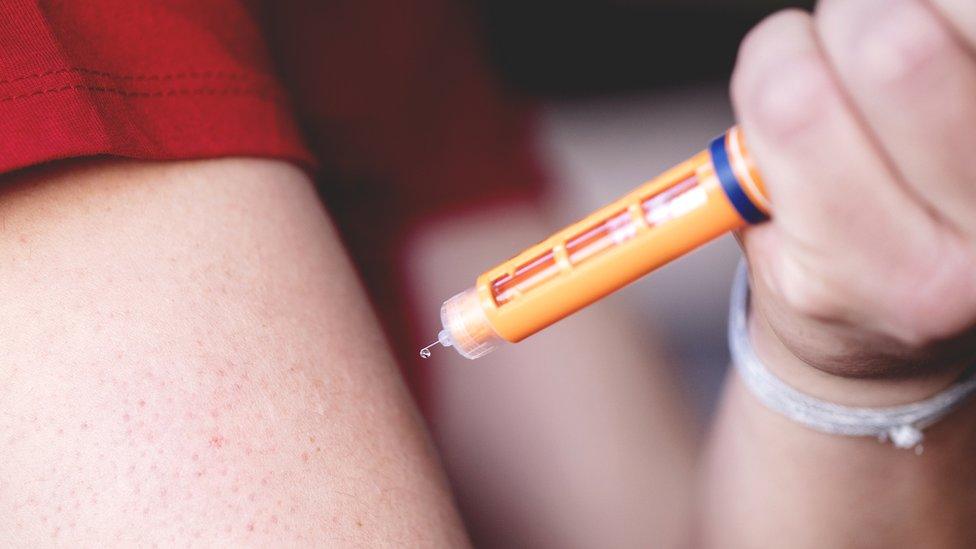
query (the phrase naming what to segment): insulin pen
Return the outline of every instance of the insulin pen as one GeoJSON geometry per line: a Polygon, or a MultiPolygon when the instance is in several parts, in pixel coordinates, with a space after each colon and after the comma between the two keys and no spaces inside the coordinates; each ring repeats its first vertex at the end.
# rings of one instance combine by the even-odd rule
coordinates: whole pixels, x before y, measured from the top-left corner
{"type": "Polygon", "coordinates": [[[516,343],[677,258],[730,231],[766,220],[770,209],[763,184],[748,153],[738,126],[712,141],[707,149],[642,185],[622,197],[481,274],[472,287],[446,300],[439,311],[442,327],[435,342],[420,351],[422,358],[430,357],[430,348],[438,344],[453,348],[468,360],[481,357],[505,342],[516,343]]]}

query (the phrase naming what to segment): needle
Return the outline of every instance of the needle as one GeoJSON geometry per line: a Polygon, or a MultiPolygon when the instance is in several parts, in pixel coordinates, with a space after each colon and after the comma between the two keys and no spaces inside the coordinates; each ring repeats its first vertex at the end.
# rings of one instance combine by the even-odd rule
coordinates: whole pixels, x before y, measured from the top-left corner
{"type": "Polygon", "coordinates": [[[446,347],[450,347],[454,344],[449,334],[446,330],[442,329],[438,334],[438,339],[429,345],[420,350],[420,356],[425,359],[429,358],[431,354],[430,348],[438,344],[446,347]]]}

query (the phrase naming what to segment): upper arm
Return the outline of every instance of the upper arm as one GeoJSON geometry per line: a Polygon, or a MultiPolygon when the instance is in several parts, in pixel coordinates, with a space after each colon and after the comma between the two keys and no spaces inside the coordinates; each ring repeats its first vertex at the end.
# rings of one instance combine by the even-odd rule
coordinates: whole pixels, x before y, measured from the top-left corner
{"type": "Polygon", "coordinates": [[[438,466],[362,293],[310,182],[300,171],[277,161],[231,159],[180,163],[98,162],[28,172],[0,187],[0,517],[0,538],[33,544],[70,541],[91,544],[356,542],[435,545],[463,543],[463,535],[438,466]]]}

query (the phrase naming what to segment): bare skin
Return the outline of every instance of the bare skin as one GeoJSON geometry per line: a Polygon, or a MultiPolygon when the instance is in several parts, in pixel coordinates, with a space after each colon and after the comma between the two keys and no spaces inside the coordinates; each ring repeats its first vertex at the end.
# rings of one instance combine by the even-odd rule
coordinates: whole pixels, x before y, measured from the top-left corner
{"type": "Polygon", "coordinates": [[[155,163],[108,161],[70,164],[8,176],[0,193],[0,512],[0,538],[15,545],[268,545],[465,546],[467,542],[436,459],[354,275],[308,178],[294,167],[275,161],[227,159],[197,162],[155,163]]]}
{"type": "MultiPolygon", "coordinates": [[[[976,165],[973,161],[976,120],[976,5],[967,0],[825,0],[812,15],[794,10],[774,15],[752,32],[741,48],[732,86],[735,108],[775,205],[773,220],[742,235],[753,275],[751,332],[758,354],[776,374],[804,392],[832,401],[857,406],[885,406],[917,401],[949,385],[976,356],[976,216],[976,165]]],[[[733,376],[712,437],[702,489],[701,544],[708,547],[972,547],[976,542],[972,519],[976,511],[976,404],[970,403],[927,431],[922,456],[871,440],[824,435],[799,426],[761,407],[733,376]]]]}

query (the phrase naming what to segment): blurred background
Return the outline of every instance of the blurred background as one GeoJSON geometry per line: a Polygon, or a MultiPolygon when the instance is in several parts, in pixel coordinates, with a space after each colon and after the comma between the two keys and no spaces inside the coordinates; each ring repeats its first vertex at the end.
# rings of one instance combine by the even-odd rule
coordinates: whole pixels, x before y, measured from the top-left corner
{"type": "Polygon", "coordinates": [[[686,545],[686,525],[693,515],[694,469],[708,419],[717,404],[728,358],[724,335],[729,283],[740,252],[731,237],[722,238],[541,333],[472,363],[443,348],[422,362],[416,352],[436,337],[441,302],[474,283],[476,275],[695,153],[734,122],[726,90],[740,39],[763,17],[785,7],[810,8],[810,2],[671,0],[379,0],[364,2],[346,0],[300,7],[313,13],[286,16],[274,44],[312,147],[323,161],[321,193],[345,239],[430,428],[475,544],[482,547],[666,547],[686,545]]]}

